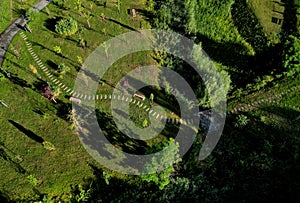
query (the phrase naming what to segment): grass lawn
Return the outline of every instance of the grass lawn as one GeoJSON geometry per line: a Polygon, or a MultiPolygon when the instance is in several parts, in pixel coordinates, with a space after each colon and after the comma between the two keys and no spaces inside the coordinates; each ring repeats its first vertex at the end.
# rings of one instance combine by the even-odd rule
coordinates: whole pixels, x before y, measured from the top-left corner
{"type": "MultiPolygon", "coordinates": [[[[1,1],[0,2],[0,33],[1,33],[9,26],[10,22],[10,0],[3,0],[1,1]]],[[[24,12],[30,8],[36,3],[39,1],[37,0],[13,0],[13,20],[14,20],[21,16],[24,12]]]]}
{"type": "Polygon", "coordinates": [[[267,0],[251,0],[247,1],[249,5],[252,9],[256,15],[260,23],[264,29],[266,33],[270,36],[278,37],[276,33],[280,33],[283,20],[283,16],[284,8],[285,7],[280,4],[273,1],[267,0]],[[276,22],[278,23],[272,22],[272,18],[281,19],[281,24],[277,24],[280,22],[276,22]]]}

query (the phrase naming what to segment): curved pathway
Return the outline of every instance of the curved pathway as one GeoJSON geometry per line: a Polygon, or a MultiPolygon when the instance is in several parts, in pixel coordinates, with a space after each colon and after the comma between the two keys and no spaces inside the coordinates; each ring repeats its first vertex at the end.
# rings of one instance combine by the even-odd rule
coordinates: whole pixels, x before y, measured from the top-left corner
{"type": "MultiPolygon", "coordinates": [[[[181,119],[175,118],[165,117],[154,111],[148,106],[140,100],[135,99],[131,97],[129,97],[125,95],[115,95],[107,94],[89,95],[83,94],[76,92],[71,88],[62,83],[62,82],[55,77],[43,63],[36,53],[34,51],[31,44],[28,40],[27,35],[23,32],[19,33],[25,42],[27,49],[40,69],[41,69],[51,82],[68,94],[74,97],[85,100],[110,100],[115,99],[120,100],[134,104],[138,106],[139,108],[144,110],[157,119],[164,120],[169,123],[174,123],[179,124],[177,123],[188,124],[193,124],[194,122],[192,118],[187,119],[181,119]]],[[[207,112],[201,112],[203,113],[201,114],[205,113],[207,112]]]]}
{"type": "MultiPolygon", "coordinates": [[[[1,33],[0,38],[0,69],[2,69],[2,65],[5,58],[6,53],[11,42],[15,36],[23,27],[28,21],[22,16],[15,20],[5,31],[1,33]]],[[[40,11],[50,4],[52,0],[41,0],[32,8],[35,9],[38,11],[40,11]]]]}

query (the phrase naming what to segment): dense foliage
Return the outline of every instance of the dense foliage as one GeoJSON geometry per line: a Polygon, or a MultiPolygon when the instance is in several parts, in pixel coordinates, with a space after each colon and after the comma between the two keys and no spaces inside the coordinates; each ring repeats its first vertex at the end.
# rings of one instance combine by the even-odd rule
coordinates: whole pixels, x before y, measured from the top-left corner
{"type": "Polygon", "coordinates": [[[288,76],[292,76],[300,73],[300,39],[297,37],[290,35],[292,36],[289,36],[284,45],[283,60],[284,63],[283,64],[285,69],[285,73],[284,75],[288,76]]]}
{"type": "Polygon", "coordinates": [[[55,31],[60,34],[63,35],[67,36],[75,34],[78,30],[78,25],[76,21],[71,17],[70,17],[63,19],[59,20],[55,26],[55,31]]]}

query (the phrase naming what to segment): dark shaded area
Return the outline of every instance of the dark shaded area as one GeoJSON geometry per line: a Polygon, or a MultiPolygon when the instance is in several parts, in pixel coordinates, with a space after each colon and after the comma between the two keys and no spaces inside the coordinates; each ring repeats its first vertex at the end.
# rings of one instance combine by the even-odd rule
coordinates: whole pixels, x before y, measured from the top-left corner
{"type": "MultiPolygon", "coordinates": [[[[102,170],[91,164],[90,166],[94,172],[95,179],[86,180],[85,188],[93,188],[92,193],[89,201],[94,202],[101,200],[107,202],[167,202],[251,202],[255,201],[260,202],[299,202],[300,198],[300,169],[299,165],[300,161],[300,147],[299,129],[287,130],[275,125],[267,125],[261,122],[259,117],[256,117],[249,114],[245,114],[250,120],[246,127],[240,128],[233,127],[236,120],[236,115],[229,115],[227,121],[224,132],[217,147],[207,159],[198,162],[197,158],[202,144],[196,144],[190,149],[191,153],[187,154],[184,158],[184,164],[179,167],[176,174],[171,179],[171,183],[162,190],[160,190],[152,183],[143,182],[138,176],[128,176],[123,179],[113,178],[108,178],[109,185],[105,183],[105,178],[102,170]]],[[[272,108],[271,111],[288,118],[292,114],[292,119],[300,113],[287,108],[272,108]]],[[[74,187],[73,192],[78,195],[80,191],[74,187]]],[[[199,137],[205,138],[200,133],[199,137]]]]}
{"type": "Polygon", "coordinates": [[[295,5],[295,1],[293,0],[281,0],[284,4],[285,8],[283,16],[284,16],[282,27],[283,32],[287,34],[285,35],[292,35],[299,36],[297,24],[297,6],[299,6],[300,5],[295,5]]]}
{"type": "Polygon", "coordinates": [[[58,70],[58,65],[51,60],[46,60],[46,63],[47,65],[55,70],[58,70]]]}
{"type": "MultiPolygon", "coordinates": [[[[149,147],[146,142],[142,141],[143,140],[138,140],[131,138],[119,131],[114,121],[112,116],[106,113],[96,110],[96,113],[99,125],[103,133],[111,144],[116,145],[121,147],[124,152],[136,154],[141,154],[139,155],[145,154],[146,151],[149,147]]],[[[132,134],[134,132],[130,132],[130,130],[128,130],[128,134],[132,134]]],[[[120,116],[122,112],[118,112],[120,116]]],[[[130,129],[129,127],[126,129],[130,129]]]]}
{"type": "Polygon", "coordinates": [[[4,203],[8,203],[11,202],[9,196],[4,193],[0,191],[0,202],[4,203]]]}
{"type": "Polygon", "coordinates": [[[37,142],[42,144],[44,141],[45,140],[41,137],[37,135],[31,131],[25,128],[21,125],[15,122],[16,121],[8,120],[12,125],[14,125],[17,129],[23,133],[28,137],[37,142]]]}
{"type": "Polygon", "coordinates": [[[57,32],[55,30],[55,26],[58,21],[62,19],[62,17],[52,17],[54,18],[49,18],[45,20],[45,22],[44,26],[49,30],[53,32],[57,32]]]}
{"type": "Polygon", "coordinates": [[[140,33],[140,31],[134,28],[120,22],[116,20],[111,18],[108,18],[106,19],[114,23],[123,27],[132,31],[136,31],[136,32],[140,33]]]}
{"type": "MultiPolygon", "coordinates": [[[[257,201],[282,202],[286,201],[293,202],[298,202],[300,198],[299,189],[300,191],[300,168],[298,163],[300,163],[300,157],[296,155],[300,153],[300,147],[299,130],[294,129],[291,131],[287,129],[283,129],[279,126],[273,125],[267,125],[261,122],[259,118],[247,115],[250,121],[245,128],[233,128],[234,124],[235,116],[231,116],[227,118],[224,134],[213,154],[215,158],[214,167],[217,172],[209,175],[210,179],[216,178],[214,183],[220,187],[229,187],[231,192],[226,194],[226,200],[230,202],[235,201],[257,201]]],[[[300,114],[290,109],[277,108],[275,112],[280,112],[286,114],[300,114]]]]}
{"type": "MultiPolygon", "coordinates": [[[[13,159],[6,151],[8,151],[12,154],[13,152],[6,147],[5,147],[4,143],[0,142],[0,158],[1,158],[6,161],[9,162],[9,163],[14,169],[17,173],[25,174],[26,172],[26,171],[19,163],[14,160],[13,159]]],[[[1,199],[1,192],[0,194],[0,201],[1,199]]]]}
{"type": "Polygon", "coordinates": [[[31,88],[31,85],[27,83],[27,81],[22,79],[16,76],[18,75],[14,74],[10,74],[9,80],[13,83],[20,86],[21,87],[27,88],[31,88]]]}
{"type": "Polygon", "coordinates": [[[58,104],[55,106],[57,106],[56,111],[56,115],[62,119],[66,121],[70,121],[69,120],[68,116],[70,112],[72,109],[72,104],[70,103],[65,103],[59,100],[58,99],[58,104]]]}

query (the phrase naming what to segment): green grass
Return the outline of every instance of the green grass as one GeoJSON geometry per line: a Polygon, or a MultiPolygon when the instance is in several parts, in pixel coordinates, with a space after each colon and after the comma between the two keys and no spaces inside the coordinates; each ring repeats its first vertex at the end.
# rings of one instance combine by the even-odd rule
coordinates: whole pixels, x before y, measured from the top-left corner
{"type": "MultiPolygon", "coordinates": [[[[10,24],[10,0],[4,0],[0,1],[0,33],[2,33],[10,24]]],[[[21,16],[26,11],[30,8],[36,3],[39,1],[37,0],[13,0],[13,20],[14,20],[21,16]]]]}
{"type": "Polygon", "coordinates": [[[266,0],[252,0],[248,1],[248,3],[256,15],[261,25],[264,29],[267,35],[271,37],[271,36],[276,37],[281,30],[281,28],[282,22],[280,25],[272,22],[272,17],[278,18],[279,19],[283,19],[284,6],[277,4],[272,1],[266,0]],[[279,12],[274,12],[274,11],[278,11],[279,12]]]}

